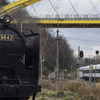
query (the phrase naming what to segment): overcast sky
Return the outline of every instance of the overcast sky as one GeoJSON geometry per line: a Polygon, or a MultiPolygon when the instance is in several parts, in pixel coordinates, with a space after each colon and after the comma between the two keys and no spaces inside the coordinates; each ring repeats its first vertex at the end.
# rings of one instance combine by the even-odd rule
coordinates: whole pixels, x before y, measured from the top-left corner
{"type": "MultiPolygon", "coordinates": [[[[100,6],[100,0],[50,0],[52,4],[53,4],[53,7],[51,5],[49,1],[49,0],[43,0],[39,2],[35,4],[34,4],[31,6],[27,7],[29,13],[30,11],[32,15],[35,14],[35,15],[44,14],[56,14],[56,13],[53,8],[54,6],[55,10],[57,10],[58,14],[100,14],[99,12],[100,6]],[[71,5],[74,5],[75,9],[75,10],[73,9],[71,5]],[[95,7],[94,5],[95,3],[95,7]]],[[[95,55],[95,51],[98,50],[100,51],[100,29],[90,29],[82,28],[80,29],[76,28],[78,29],[74,29],[70,28],[72,29],[67,28],[61,29],[59,27],[60,35],[63,35],[71,46],[71,48],[75,51],[75,55],[77,55],[78,50],[77,52],[78,46],[80,46],[82,48],[80,49],[84,51],[85,57],[90,57],[94,55],[95,55]]],[[[18,1],[16,0],[10,0],[11,2],[14,1],[18,1]]],[[[56,29],[52,29],[54,30],[55,33],[56,31],[56,29]]]]}

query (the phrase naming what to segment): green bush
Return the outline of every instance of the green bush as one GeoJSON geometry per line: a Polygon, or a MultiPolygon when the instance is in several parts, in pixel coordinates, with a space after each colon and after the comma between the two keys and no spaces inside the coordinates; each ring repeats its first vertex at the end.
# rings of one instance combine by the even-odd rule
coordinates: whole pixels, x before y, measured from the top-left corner
{"type": "Polygon", "coordinates": [[[42,91],[41,94],[43,96],[47,95],[48,94],[44,91],[42,91]]]}
{"type": "Polygon", "coordinates": [[[61,97],[65,96],[65,93],[62,91],[58,91],[57,93],[57,97],[61,97]]]}
{"type": "Polygon", "coordinates": [[[67,96],[63,99],[66,100],[71,100],[71,97],[69,96],[67,96]]]}
{"type": "Polygon", "coordinates": [[[47,99],[43,97],[39,100],[47,100],[47,99]]]}
{"type": "Polygon", "coordinates": [[[68,96],[70,95],[71,97],[73,94],[73,93],[69,91],[65,91],[65,95],[68,96]]]}
{"type": "Polygon", "coordinates": [[[55,91],[48,91],[47,94],[47,96],[52,97],[52,96],[55,97],[57,96],[57,92],[55,91]]]}

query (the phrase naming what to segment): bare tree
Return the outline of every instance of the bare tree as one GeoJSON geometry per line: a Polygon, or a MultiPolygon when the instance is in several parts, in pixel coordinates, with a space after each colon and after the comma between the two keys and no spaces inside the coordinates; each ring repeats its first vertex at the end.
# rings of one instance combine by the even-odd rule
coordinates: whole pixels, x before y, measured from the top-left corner
{"type": "MultiPolygon", "coordinates": [[[[28,31],[27,31],[28,29],[33,31],[33,32],[41,34],[40,35],[40,48],[42,56],[44,60],[43,65],[43,70],[44,74],[48,74],[50,72],[55,70],[56,66],[56,38],[50,34],[48,30],[35,24],[36,18],[33,17],[29,15],[29,14],[26,9],[22,10],[20,8],[20,11],[17,11],[16,14],[11,15],[12,19],[12,20],[16,20],[17,22],[17,24],[14,23],[13,26],[15,26],[20,32],[21,28],[22,28],[24,34],[33,34],[31,33],[28,31]],[[30,22],[24,23],[24,21],[31,21],[31,24],[30,22]],[[21,26],[22,23],[22,27],[21,26]]],[[[75,62],[74,61],[73,50],[69,47],[71,46],[67,43],[66,39],[63,38],[65,37],[60,36],[59,39],[59,67],[62,71],[63,70],[65,69],[70,70],[71,65],[75,62]]],[[[3,3],[4,0],[2,0],[3,3]]],[[[4,4],[6,4],[5,2],[4,4]]]]}

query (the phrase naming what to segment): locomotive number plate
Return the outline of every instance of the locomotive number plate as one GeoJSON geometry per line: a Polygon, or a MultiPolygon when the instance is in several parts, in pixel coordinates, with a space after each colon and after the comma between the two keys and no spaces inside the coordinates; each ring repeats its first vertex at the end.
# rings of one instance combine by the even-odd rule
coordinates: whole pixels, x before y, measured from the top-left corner
{"type": "Polygon", "coordinates": [[[0,41],[14,41],[14,35],[6,34],[0,34],[0,41]]]}

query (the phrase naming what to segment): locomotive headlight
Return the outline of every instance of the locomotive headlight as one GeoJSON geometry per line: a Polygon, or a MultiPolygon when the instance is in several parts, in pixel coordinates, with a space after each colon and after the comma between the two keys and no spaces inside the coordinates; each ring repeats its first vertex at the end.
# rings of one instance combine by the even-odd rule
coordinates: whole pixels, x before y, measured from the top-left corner
{"type": "Polygon", "coordinates": [[[9,15],[5,15],[3,19],[3,22],[6,23],[10,23],[11,21],[11,17],[9,15]]]}

